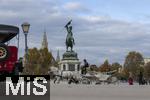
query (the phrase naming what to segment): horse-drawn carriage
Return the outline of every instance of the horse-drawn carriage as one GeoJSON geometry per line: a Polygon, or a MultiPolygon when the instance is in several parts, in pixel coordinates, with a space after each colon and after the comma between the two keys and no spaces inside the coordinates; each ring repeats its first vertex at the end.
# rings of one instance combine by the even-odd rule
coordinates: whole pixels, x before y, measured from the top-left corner
{"type": "Polygon", "coordinates": [[[54,76],[56,76],[55,81],[59,81],[58,84],[61,80],[66,81],[70,84],[72,83],[79,84],[90,84],[95,83],[96,85],[99,84],[105,83],[109,84],[113,83],[114,85],[117,81],[118,83],[118,79],[115,77],[111,75],[116,71],[113,71],[105,73],[96,72],[88,73],[84,75],[83,75],[79,73],[75,73],[71,71],[58,71],[58,73],[54,76]]]}
{"type": "MultiPolygon", "coordinates": [[[[20,62],[18,59],[18,47],[14,45],[9,45],[9,41],[13,38],[18,35],[19,31],[19,28],[15,26],[5,25],[0,25],[0,74],[9,74],[18,75],[20,71],[21,73],[23,69],[22,63],[20,58],[20,62]]],[[[18,40],[19,42],[19,39],[18,40]]]]}

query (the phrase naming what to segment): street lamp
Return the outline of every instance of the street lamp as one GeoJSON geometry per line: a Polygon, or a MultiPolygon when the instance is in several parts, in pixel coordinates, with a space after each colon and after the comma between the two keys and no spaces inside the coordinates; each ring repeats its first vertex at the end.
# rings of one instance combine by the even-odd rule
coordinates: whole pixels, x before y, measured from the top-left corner
{"type": "Polygon", "coordinates": [[[28,53],[27,38],[28,32],[29,32],[30,24],[26,22],[21,25],[22,27],[23,32],[25,36],[25,55],[29,54],[28,53]]]}
{"type": "MultiPolygon", "coordinates": [[[[26,22],[21,25],[22,27],[23,32],[25,36],[25,67],[27,64],[28,56],[27,58],[28,54],[28,50],[27,41],[27,36],[29,31],[30,25],[30,24],[26,22]]],[[[26,68],[24,69],[25,71],[26,73],[26,68]]]]}

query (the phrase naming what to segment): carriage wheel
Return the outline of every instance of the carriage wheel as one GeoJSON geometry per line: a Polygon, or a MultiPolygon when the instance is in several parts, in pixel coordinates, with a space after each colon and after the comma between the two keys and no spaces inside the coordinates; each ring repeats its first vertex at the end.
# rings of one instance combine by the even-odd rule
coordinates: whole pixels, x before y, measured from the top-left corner
{"type": "Polygon", "coordinates": [[[3,44],[0,44],[0,61],[3,61],[7,59],[9,54],[7,46],[3,44]]]}

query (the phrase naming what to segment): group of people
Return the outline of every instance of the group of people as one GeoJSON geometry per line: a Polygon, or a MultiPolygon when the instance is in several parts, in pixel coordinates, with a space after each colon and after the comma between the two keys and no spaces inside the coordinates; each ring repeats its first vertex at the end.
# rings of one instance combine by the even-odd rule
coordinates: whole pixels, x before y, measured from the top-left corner
{"type": "MultiPolygon", "coordinates": [[[[143,74],[141,71],[138,76],[138,81],[139,85],[147,85],[149,83],[145,80],[147,79],[144,79],[143,74]]],[[[129,73],[129,77],[128,81],[129,85],[133,85],[133,77],[132,73],[129,73]]]]}
{"type": "MultiPolygon", "coordinates": [[[[81,75],[86,75],[87,73],[87,69],[89,66],[89,64],[85,58],[83,61],[84,63],[82,67],[81,68],[81,75]]],[[[147,86],[148,82],[144,79],[143,73],[141,71],[138,76],[138,81],[139,85],[145,85],[146,84],[147,86]]],[[[68,79],[68,84],[74,83],[78,84],[79,82],[77,79],[72,76],[68,79]]],[[[132,73],[129,73],[128,83],[129,85],[133,85],[134,80],[133,77],[132,73]]],[[[54,83],[59,83],[62,78],[61,76],[56,75],[54,79],[54,83]]]]}

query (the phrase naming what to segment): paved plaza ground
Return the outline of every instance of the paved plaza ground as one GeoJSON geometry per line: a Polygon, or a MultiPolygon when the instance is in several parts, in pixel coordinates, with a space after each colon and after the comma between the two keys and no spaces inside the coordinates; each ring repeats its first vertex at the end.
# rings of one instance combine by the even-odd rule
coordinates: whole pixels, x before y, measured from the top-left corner
{"type": "Polygon", "coordinates": [[[150,85],[140,86],[137,84],[133,84],[135,85],[130,86],[126,83],[124,83],[113,85],[114,84],[107,85],[101,84],[103,85],[93,85],[95,84],[89,85],[78,85],[72,84],[70,85],[66,83],[56,84],[56,85],[51,82],[50,87],[50,100],[150,100],[150,85]]]}

